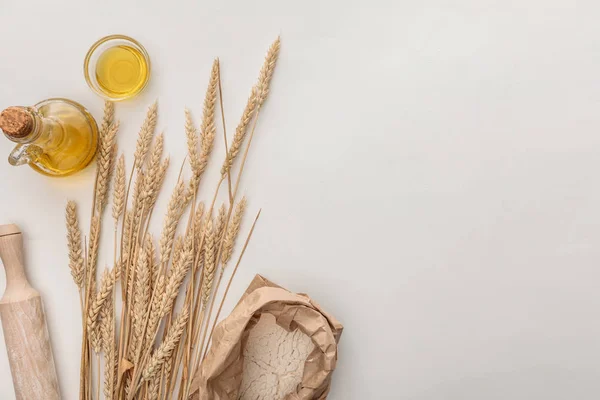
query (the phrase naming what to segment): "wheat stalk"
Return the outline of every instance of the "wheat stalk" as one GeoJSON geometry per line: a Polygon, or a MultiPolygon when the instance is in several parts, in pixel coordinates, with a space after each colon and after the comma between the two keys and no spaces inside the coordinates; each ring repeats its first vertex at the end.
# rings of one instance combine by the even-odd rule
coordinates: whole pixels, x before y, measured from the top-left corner
{"type": "Polygon", "coordinates": [[[157,117],[157,109],[158,105],[155,101],[149,108],[147,112],[146,117],[139,132],[134,156],[135,162],[135,166],[139,171],[142,167],[147,153],[156,127],[157,117]]]}
{"type": "Polygon", "coordinates": [[[113,199],[112,215],[116,225],[120,217],[123,213],[125,201],[125,192],[126,188],[125,175],[125,164],[124,155],[121,155],[117,163],[114,186],[113,199]]]}
{"type": "Polygon", "coordinates": [[[73,279],[79,289],[83,289],[84,277],[85,273],[84,268],[83,252],[81,234],[77,215],[76,204],[74,201],[68,201],[66,208],[67,241],[69,252],[69,265],[73,279]]]}
{"type": "Polygon", "coordinates": [[[143,379],[147,381],[154,377],[164,363],[172,354],[173,350],[180,340],[189,317],[189,309],[187,305],[185,305],[180,314],[176,317],[165,338],[159,347],[152,355],[148,362],[146,367],[142,373],[143,379]]]}

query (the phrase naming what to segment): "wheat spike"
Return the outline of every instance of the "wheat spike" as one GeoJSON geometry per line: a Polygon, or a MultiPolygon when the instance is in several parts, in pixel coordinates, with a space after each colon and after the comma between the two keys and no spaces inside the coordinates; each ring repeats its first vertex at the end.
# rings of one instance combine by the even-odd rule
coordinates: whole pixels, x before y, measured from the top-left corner
{"type": "Polygon", "coordinates": [[[98,324],[102,339],[102,349],[106,355],[110,352],[111,346],[114,346],[114,336],[112,335],[113,319],[113,301],[112,296],[109,296],[104,303],[101,309],[99,316],[99,324],[98,324]]]}
{"type": "Polygon", "coordinates": [[[103,132],[106,132],[113,123],[114,119],[114,103],[109,101],[105,101],[104,104],[103,117],[101,125],[99,129],[100,136],[103,132]]]}
{"type": "Polygon", "coordinates": [[[219,209],[215,223],[214,232],[215,230],[215,241],[216,243],[220,243],[221,239],[222,239],[226,223],[226,209],[225,204],[222,204],[219,209]]]}
{"type": "Polygon", "coordinates": [[[157,109],[158,105],[155,101],[149,108],[147,112],[146,117],[139,132],[134,156],[135,162],[135,167],[139,170],[142,168],[156,127],[157,119],[157,109]]]}
{"type": "Polygon", "coordinates": [[[231,222],[228,227],[223,243],[222,253],[221,258],[223,267],[228,263],[231,257],[236,238],[239,232],[241,223],[246,207],[246,199],[244,196],[237,205],[231,222]]]}
{"type": "Polygon", "coordinates": [[[163,299],[165,291],[165,275],[160,275],[155,286],[154,292],[154,296],[152,300],[150,315],[148,321],[144,343],[146,347],[150,347],[153,345],[153,341],[156,331],[158,328],[160,321],[162,317],[161,312],[161,306],[163,299]]]}
{"type": "Polygon", "coordinates": [[[171,355],[175,347],[179,342],[183,333],[186,324],[189,317],[189,306],[186,304],[179,315],[175,319],[165,338],[159,347],[152,355],[147,364],[142,375],[145,381],[149,380],[156,375],[164,363],[171,355]]]}
{"type": "Polygon", "coordinates": [[[191,113],[187,108],[184,110],[185,116],[185,130],[187,142],[189,160],[192,171],[195,176],[200,176],[200,168],[198,156],[197,143],[198,138],[197,135],[197,131],[195,127],[192,118],[191,113]]]}
{"type": "Polygon", "coordinates": [[[89,332],[89,336],[90,344],[94,353],[99,354],[102,349],[102,339],[100,331],[98,326],[96,326],[89,332]]]}
{"type": "Polygon", "coordinates": [[[185,277],[190,269],[193,261],[193,238],[190,234],[185,240],[185,243],[178,258],[177,262],[170,271],[166,280],[165,292],[161,306],[161,316],[165,315],[170,311],[185,277]]]}
{"type": "Polygon", "coordinates": [[[158,399],[160,383],[160,375],[156,374],[150,381],[148,386],[147,395],[147,400],[156,400],[158,399]]]}
{"type": "Polygon", "coordinates": [[[199,163],[197,176],[200,176],[206,168],[211,153],[213,148],[216,129],[214,120],[215,118],[215,108],[217,96],[217,92],[218,80],[220,68],[218,60],[214,60],[204,102],[203,111],[203,116],[200,130],[201,134],[201,150],[198,165],[199,163]]]}
{"type": "Polygon", "coordinates": [[[101,280],[100,291],[97,292],[95,297],[93,301],[89,306],[87,323],[88,331],[93,331],[96,326],[98,322],[98,318],[101,310],[105,302],[111,297],[114,284],[114,278],[112,273],[107,269],[105,269],[101,280]]]}
{"type": "Polygon", "coordinates": [[[202,310],[206,308],[212,287],[215,270],[215,254],[216,256],[215,236],[216,232],[213,228],[213,223],[212,219],[209,219],[206,224],[205,230],[204,255],[204,268],[203,273],[204,273],[202,293],[202,310]]]}
{"type": "Polygon", "coordinates": [[[223,165],[221,171],[223,177],[228,173],[231,168],[236,157],[240,151],[247,133],[248,126],[255,112],[265,101],[269,92],[270,83],[279,53],[280,45],[280,39],[279,36],[270,47],[265,58],[256,86],[252,89],[250,97],[249,97],[241,119],[236,129],[234,137],[223,165]]]}
{"type": "Polygon", "coordinates": [[[97,160],[96,194],[96,209],[98,213],[101,213],[108,200],[107,192],[111,174],[114,166],[114,159],[116,148],[116,134],[119,128],[119,123],[115,122],[106,132],[101,132],[97,160]]]}
{"type": "Polygon", "coordinates": [[[154,243],[152,237],[148,243],[147,257],[148,259],[148,268],[150,272],[150,286],[152,291],[157,281],[159,269],[158,268],[159,266],[155,258],[156,251],[154,243]]]}
{"type": "Polygon", "coordinates": [[[112,215],[116,225],[124,209],[126,187],[125,176],[125,164],[124,155],[121,155],[117,163],[114,185],[112,215]]]}
{"type": "Polygon", "coordinates": [[[150,274],[148,260],[148,251],[151,245],[151,237],[147,235],[142,251],[138,258],[136,269],[136,279],[134,283],[133,299],[133,310],[132,315],[133,325],[131,343],[129,348],[130,352],[130,359],[134,359],[138,351],[141,346],[144,335],[143,329],[144,321],[149,303],[150,297],[150,274]]]}
{"type": "Polygon", "coordinates": [[[269,88],[274,69],[278,58],[280,47],[280,37],[278,37],[274,43],[270,47],[267,53],[265,60],[260,72],[259,81],[257,85],[257,102],[259,107],[263,104],[267,97],[269,92],[269,88]]]}
{"type": "Polygon", "coordinates": [[[121,235],[123,242],[123,253],[121,257],[124,265],[128,265],[129,259],[129,237],[131,232],[133,220],[133,212],[130,210],[128,210],[125,215],[124,225],[123,230],[121,235]]]}
{"type": "Polygon", "coordinates": [[[169,164],[169,157],[166,157],[161,164],[155,179],[154,188],[149,199],[147,199],[147,209],[152,210],[156,202],[158,195],[163,184],[165,179],[169,164]]]}
{"type": "Polygon", "coordinates": [[[67,241],[69,252],[69,265],[74,282],[80,289],[83,287],[84,279],[84,265],[81,232],[77,215],[76,203],[73,201],[68,201],[66,208],[67,241]]]}
{"type": "Polygon", "coordinates": [[[246,135],[247,129],[256,108],[256,89],[253,88],[250,96],[247,101],[246,106],[243,112],[242,117],[237,127],[232,141],[229,148],[227,156],[221,169],[221,173],[223,177],[228,173],[234,161],[240,150],[246,135]]]}
{"type": "Polygon", "coordinates": [[[183,204],[185,188],[185,185],[183,181],[179,181],[174,190],[168,205],[167,214],[164,221],[161,236],[159,243],[160,253],[160,261],[161,265],[166,265],[170,257],[172,247],[176,229],[183,211],[183,204]]]}
{"type": "Polygon", "coordinates": [[[90,279],[94,282],[96,278],[96,269],[98,250],[99,242],[100,220],[98,215],[94,215],[91,219],[90,236],[88,256],[86,275],[87,275],[89,280],[90,279]]]}
{"type": "Polygon", "coordinates": [[[143,193],[143,198],[147,206],[149,205],[154,195],[154,191],[158,191],[158,182],[161,165],[161,160],[164,144],[164,135],[161,133],[155,140],[148,162],[148,167],[146,172],[143,193]]]}

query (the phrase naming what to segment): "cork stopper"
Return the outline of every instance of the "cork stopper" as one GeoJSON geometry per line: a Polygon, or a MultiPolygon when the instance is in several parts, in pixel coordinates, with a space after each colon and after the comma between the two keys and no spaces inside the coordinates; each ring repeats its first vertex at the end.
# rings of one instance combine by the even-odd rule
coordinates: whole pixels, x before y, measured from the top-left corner
{"type": "Polygon", "coordinates": [[[17,139],[26,137],[32,130],[34,126],[34,120],[32,115],[23,107],[10,107],[0,112],[0,129],[8,136],[17,139]]]}

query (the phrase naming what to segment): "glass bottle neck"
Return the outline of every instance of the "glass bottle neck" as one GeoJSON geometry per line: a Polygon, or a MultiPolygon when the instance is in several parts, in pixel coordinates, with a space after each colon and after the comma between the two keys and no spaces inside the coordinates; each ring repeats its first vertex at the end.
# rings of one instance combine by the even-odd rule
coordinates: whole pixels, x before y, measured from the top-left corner
{"type": "Polygon", "coordinates": [[[13,137],[9,137],[9,139],[17,143],[26,144],[40,141],[45,142],[50,141],[58,135],[62,134],[62,127],[57,121],[52,118],[42,116],[35,108],[23,107],[32,117],[33,123],[29,133],[22,137],[17,138],[13,137]]]}

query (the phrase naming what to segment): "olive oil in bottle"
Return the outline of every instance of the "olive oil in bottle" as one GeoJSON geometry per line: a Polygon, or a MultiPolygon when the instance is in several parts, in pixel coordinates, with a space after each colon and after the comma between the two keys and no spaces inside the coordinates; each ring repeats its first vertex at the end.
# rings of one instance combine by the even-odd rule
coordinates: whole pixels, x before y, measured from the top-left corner
{"type": "Polygon", "coordinates": [[[9,156],[9,163],[14,166],[27,164],[37,171],[50,176],[66,176],[81,170],[88,165],[96,153],[98,140],[98,130],[95,120],[85,108],[76,102],[66,99],[55,98],[42,101],[32,107],[10,107],[0,112],[0,128],[4,133],[6,137],[17,144],[9,156]]]}
{"type": "Polygon", "coordinates": [[[96,65],[96,79],[100,90],[109,98],[117,98],[132,97],[141,91],[144,87],[148,79],[149,67],[145,57],[139,50],[131,46],[125,45],[119,45],[108,48],[99,56],[96,65]]]}

